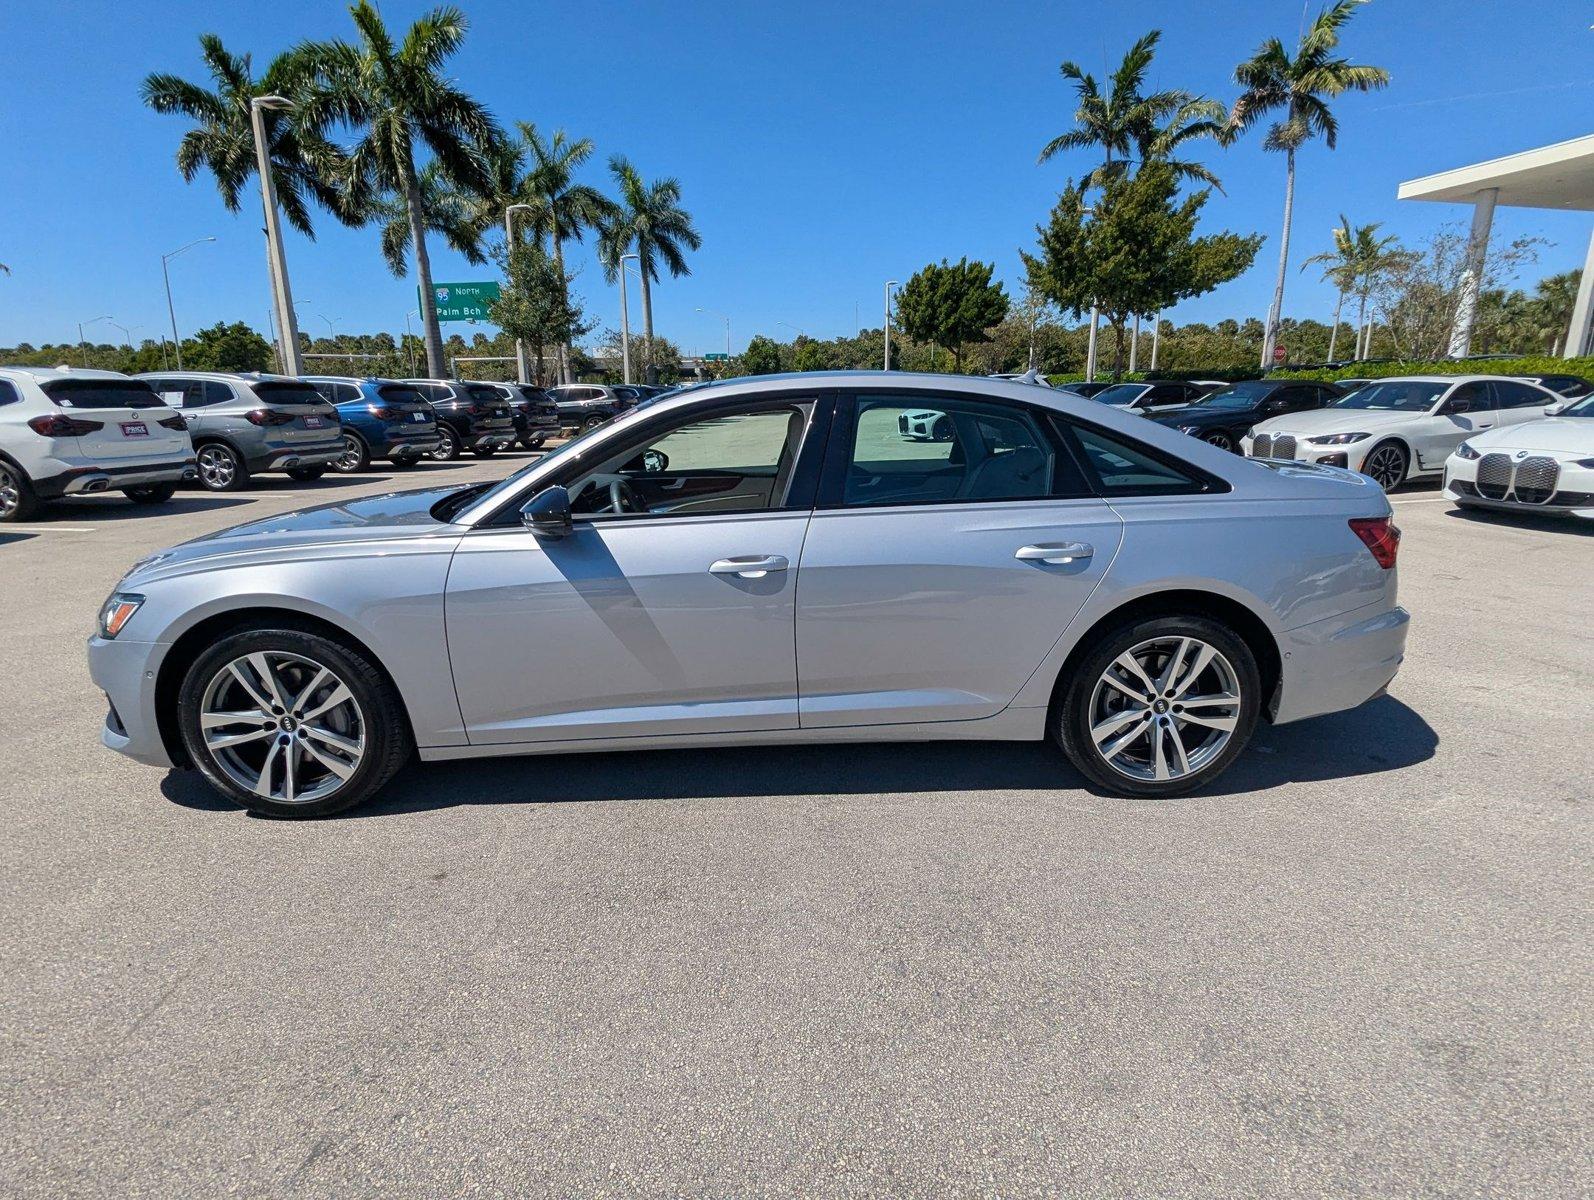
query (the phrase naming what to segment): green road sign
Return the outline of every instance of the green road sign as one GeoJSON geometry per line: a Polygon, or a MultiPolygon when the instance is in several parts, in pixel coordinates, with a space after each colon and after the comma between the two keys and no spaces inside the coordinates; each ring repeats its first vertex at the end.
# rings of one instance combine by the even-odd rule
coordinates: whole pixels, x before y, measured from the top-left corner
{"type": "Polygon", "coordinates": [[[451,283],[435,283],[433,287],[437,317],[440,322],[463,321],[484,321],[489,319],[489,307],[500,298],[500,285],[496,282],[455,282],[451,283]]]}
{"type": "Polygon", "coordinates": [[[704,355],[705,361],[728,361],[729,355],[725,353],[715,352],[709,352],[704,355]]]}

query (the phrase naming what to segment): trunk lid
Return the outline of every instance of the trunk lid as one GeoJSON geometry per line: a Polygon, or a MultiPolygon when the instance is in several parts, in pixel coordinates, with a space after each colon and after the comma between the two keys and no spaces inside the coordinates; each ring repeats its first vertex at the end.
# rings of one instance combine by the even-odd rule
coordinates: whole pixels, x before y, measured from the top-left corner
{"type": "Polygon", "coordinates": [[[61,440],[75,443],[77,453],[87,458],[113,463],[119,460],[179,460],[191,454],[191,441],[179,414],[166,406],[146,382],[129,379],[51,380],[42,388],[64,416],[100,426],[61,440]],[[171,421],[177,428],[160,425],[161,420],[171,421]]]}

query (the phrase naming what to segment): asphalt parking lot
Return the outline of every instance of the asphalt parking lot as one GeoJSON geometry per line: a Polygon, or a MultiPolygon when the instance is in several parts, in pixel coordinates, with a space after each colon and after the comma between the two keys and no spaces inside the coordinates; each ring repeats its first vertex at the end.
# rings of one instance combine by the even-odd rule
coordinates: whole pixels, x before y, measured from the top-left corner
{"type": "Polygon", "coordinates": [[[824,747],[535,758],[409,768],[377,802],[342,819],[300,824],[254,819],[214,798],[193,776],[143,768],[99,748],[102,704],[82,654],[97,606],[132,560],[164,545],[268,513],[388,488],[500,476],[526,460],[519,455],[297,486],[278,476],[237,497],[187,492],[157,511],[94,497],[0,533],[0,778],[7,811],[0,1191],[12,1196],[409,1195],[1589,1195],[1594,1117],[1590,817],[1594,791],[1594,531],[1564,523],[1459,516],[1428,486],[1398,495],[1403,601],[1414,614],[1408,661],[1389,695],[1354,712],[1260,733],[1216,791],[1169,803],[1093,796],[1055,751],[1026,743],[824,747]]]}

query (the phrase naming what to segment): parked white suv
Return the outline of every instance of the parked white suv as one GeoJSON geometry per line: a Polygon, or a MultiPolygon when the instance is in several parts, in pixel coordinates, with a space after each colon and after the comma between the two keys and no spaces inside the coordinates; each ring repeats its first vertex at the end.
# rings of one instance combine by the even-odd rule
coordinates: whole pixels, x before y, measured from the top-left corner
{"type": "Polygon", "coordinates": [[[137,504],[159,503],[170,499],[180,481],[195,477],[197,461],[182,417],[164,405],[148,384],[116,372],[67,368],[4,367],[0,369],[0,522],[29,520],[42,500],[118,489],[137,504]]]}
{"type": "Polygon", "coordinates": [[[1479,375],[1402,377],[1374,380],[1325,407],[1276,417],[1253,426],[1243,443],[1244,453],[1256,458],[1298,460],[1347,468],[1370,476],[1387,492],[1413,477],[1441,475],[1446,460],[1464,440],[1488,430],[1543,418],[1546,409],[1563,399],[1537,384],[1515,379],[1479,375]]]}

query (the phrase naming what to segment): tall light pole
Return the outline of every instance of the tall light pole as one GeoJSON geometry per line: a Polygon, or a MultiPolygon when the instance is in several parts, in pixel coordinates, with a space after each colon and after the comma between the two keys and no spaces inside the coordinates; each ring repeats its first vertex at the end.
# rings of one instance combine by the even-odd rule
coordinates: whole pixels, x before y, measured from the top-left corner
{"type": "Polygon", "coordinates": [[[1151,351],[1151,370],[1155,371],[1158,366],[1158,362],[1160,343],[1160,331],[1161,315],[1160,311],[1154,316],[1153,329],[1153,337],[1151,351]]]}
{"type": "Polygon", "coordinates": [[[80,359],[83,366],[87,366],[87,361],[84,331],[85,327],[101,321],[111,322],[112,318],[107,315],[93,318],[87,321],[81,321],[77,323],[79,338],[80,359]]]}
{"type": "Polygon", "coordinates": [[[405,346],[408,351],[411,377],[415,377],[416,369],[413,342],[413,335],[410,324],[410,316],[420,316],[420,308],[414,310],[408,310],[405,316],[406,328],[406,336],[405,346]]]}
{"type": "Polygon", "coordinates": [[[217,240],[214,236],[207,236],[191,242],[161,256],[162,268],[174,347],[178,370],[182,369],[181,347],[174,310],[168,265],[171,259],[200,244],[217,240]]]}
{"type": "Polygon", "coordinates": [[[885,282],[884,291],[884,323],[883,327],[884,339],[884,370],[889,371],[891,367],[891,356],[890,339],[891,323],[890,304],[892,288],[898,285],[898,280],[885,282]]]}
{"type": "Polygon", "coordinates": [[[789,322],[783,321],[776,321],[777,325],[792,329],[796,334],[798,338],[806,337],[805,332],[797,326],[789,322]]]}
{"type": "Polygon", "coordinates": [[[335,341],[336,336],[335,331],[334,320],[322,314],[316,313],[317,317],[327,323],[329,330],[329,340],[335,341]]]}
{"type": "Polygon", "coordinates": [[[251,122],[261,186],[278,331],[281,366],[285,375],[296,376],[303,374],[296,321],[288,276],[264,119],[265,110],[284,111],[294,108],[293,101],[278,95],[252,97],[250,105],[251,122]]]}
{"type": "Polygon", "coordinates": [[[731,332],[730,319],[728,315],[701,307],[697,307],[695,311],[709,315],[720,317],[725,323],[725,341],[727,360],[731,352],[731,332]]]}
{"type": "Polygon", "coordinates": [[[628,385],[631,381],[631,364],[628,298],[626,276],[627,268],[626,263],[628,259],[640,261],[637,253],[627,253],[620,256],[619,267],[622,314],[622,382],[628,385]]]}
{"type": "MultiPolygon", "coordinates": [[[[515,246],[512,222],[515,212],[532,212],[532,206],[524,203],[515,203],[507,206],[504,213],[504,225],[506,241],[506,274],[511,274],[512,258],[515,246]]],[[[523,385],[530,382],[527,357],[523,340],[517,337],[515,344],[518,382],[523,385]]]]}

